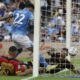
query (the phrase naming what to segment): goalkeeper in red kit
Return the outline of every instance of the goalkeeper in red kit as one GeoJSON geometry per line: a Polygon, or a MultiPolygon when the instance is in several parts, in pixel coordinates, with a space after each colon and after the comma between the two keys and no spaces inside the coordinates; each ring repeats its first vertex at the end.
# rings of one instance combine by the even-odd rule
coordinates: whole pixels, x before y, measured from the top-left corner
{"type": "MultiPolygon", "coordinates": [[[[17,55],[22,51],[20,50],[18,50],[15,46],[11,46],[8,51],[9,55],[7,56],[0,56],[0,75],[9,75],[13,76],[11,75],[20,76],[24,76],[32,73],[33,69],[33,65],[31,61],[28,61],[25,63],[16,59],[17,55]]],[[[42,72],[43,72],[44,68],[39,68],[39,71],[42,72]]]]}
{"type": "Polygon", "coordinates": [[[32,63],[30,62],[25,63],[20,61],[14,58],[16,57],[16,53],[18,50],[13,46],[12,45],[9,49],[8,53],[10,54],[7,56],[0,56],[0,75],[26,75],[32,73],[32,63]]]}

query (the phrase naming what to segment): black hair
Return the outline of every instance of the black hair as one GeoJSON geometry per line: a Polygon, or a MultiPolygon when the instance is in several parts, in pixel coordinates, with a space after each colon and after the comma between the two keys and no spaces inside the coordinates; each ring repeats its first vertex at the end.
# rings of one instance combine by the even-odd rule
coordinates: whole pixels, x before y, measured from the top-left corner
{"type": "Polygon", "coordinates": [[[25,7],[29,8],[30,7],[34,9],[34,5],[30,2],[29,2],[25,4],[25,7]]]}
{"type": "Polygon", "coordinates": [[[11,46],[10,48],[9,46],[9,51],[13,52],[18,50],[17,49],[15,46],[11,46]]]}
{"type": "Polygon", "coordinates": [[[68,52],[68,49],[66,48],[61,49],[64,50],[67,52],[68,52]]]}
{"type": "Polygon", "coordinates": [[[21,2],[19,5],[19,9],[24,9],[25,7],[25,3],[21,2]]]}

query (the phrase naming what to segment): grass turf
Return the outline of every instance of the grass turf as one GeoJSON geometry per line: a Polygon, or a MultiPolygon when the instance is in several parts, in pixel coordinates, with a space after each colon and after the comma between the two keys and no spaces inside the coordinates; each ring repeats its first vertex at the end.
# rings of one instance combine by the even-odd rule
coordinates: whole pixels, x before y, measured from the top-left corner
{"type": "MultiPolygon", "coordinates": [[[[75,74],[74,74],[69,71],[64,71],[66,72],[61,72],[54,75],[56,76],[52,75],[46,75],[40,76],[34,79],[31,80],[80,80],[79,76],[78,78],[73,78],[75,74]],[[67,75],[68,77],[59,77],[61,76],[65,76],[63,75],[67,75]],[[71,77],[68,76],[73,76],[71,77]],[[57,75],[61,75],[59,76],[57,75]],[[71,73],[71,74],[70,75],[70,73],[71,73]]],[[[30,76],[0,76],[0,80],[19,80],[24,79],[30,76]]],[[[79,66],[80,65],[80,61],[75,60],[74,62],[76,66],[79,66]]],[[[30,59],[22,58],[20,58],[20,60],[25,61],[30,61],[30,59]]]]}

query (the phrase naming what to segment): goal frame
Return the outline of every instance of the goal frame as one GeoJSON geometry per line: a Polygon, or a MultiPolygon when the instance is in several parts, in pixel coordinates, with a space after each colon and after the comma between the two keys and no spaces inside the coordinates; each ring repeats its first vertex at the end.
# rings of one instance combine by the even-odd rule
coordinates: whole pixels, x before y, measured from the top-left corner
{"type": "MultiPolygon", "coordinates": [[[[29,80],[39,76],[39,46],[40,32],[40,17],[41,19],[40,15],[41,17],[40,4],[40,0],[34,0],[35,5],[34,16],[34,47],[33,52],[34,50],[33,55],[33,76],[25,79],[21,79],[24,80],[29,80]]],[[[71,37],[71,7],[72,3],[71,5],[72,1],[73,0],[66,0],[66,12],[67,10],[66,15],[66,46],[69,50],[70,47],[71,37]]],[[[70,56],[67,57],[70,59],[70,56]]]]}

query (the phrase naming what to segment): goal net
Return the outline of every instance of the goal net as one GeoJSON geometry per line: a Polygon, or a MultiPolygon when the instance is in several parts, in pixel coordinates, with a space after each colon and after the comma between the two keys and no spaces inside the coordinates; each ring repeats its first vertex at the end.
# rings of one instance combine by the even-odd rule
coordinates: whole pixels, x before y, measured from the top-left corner
{"type": "Polygon", "coordinates": [[[50,76],[50,75],[54,77],[60,76],[61,77],[66,77],[64,76],[72,77],[77,76],[75,75],[79,74],[78,67],[79,69],[80,64],[79,59],[80,61],[79,55],[80,57],[79,50],[80,46],[79,45],[80,41],[79,36],[80,38],[80,1],[78,0],[35,0],[35,4],[34,19],[34,46],[33,63],[33,77],[30,78],[37,77],[44,74],[45,75],[50,76]],[[44,57],[45,61],[46,61],[47,65],[45,64],[44,60],[41,60],[41,57],[44,57]]]}

